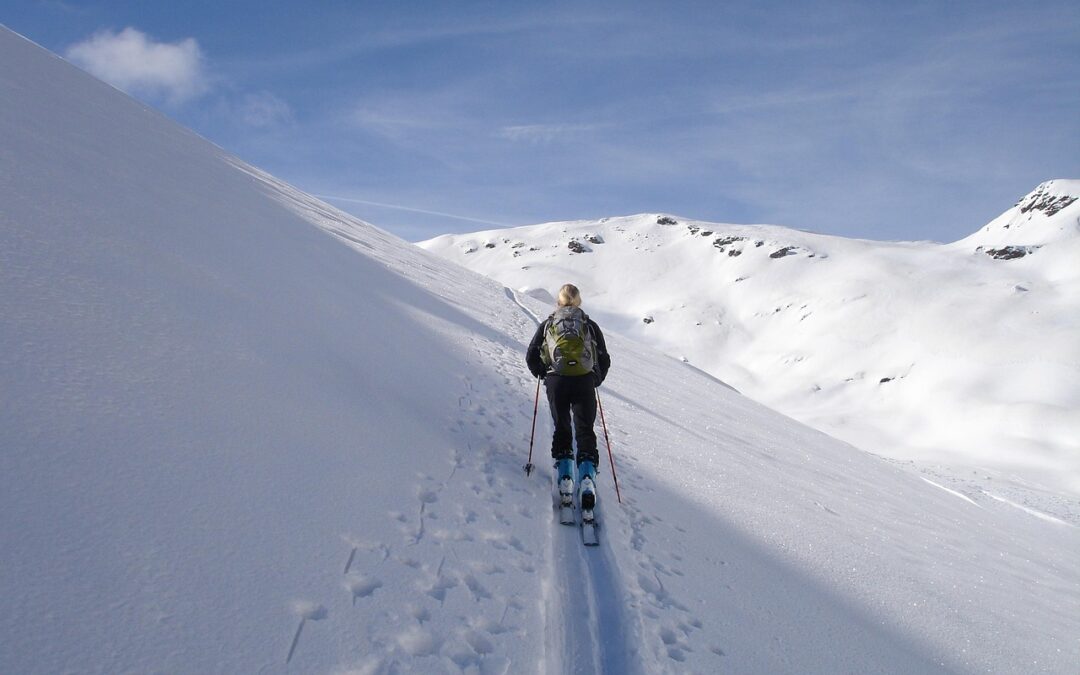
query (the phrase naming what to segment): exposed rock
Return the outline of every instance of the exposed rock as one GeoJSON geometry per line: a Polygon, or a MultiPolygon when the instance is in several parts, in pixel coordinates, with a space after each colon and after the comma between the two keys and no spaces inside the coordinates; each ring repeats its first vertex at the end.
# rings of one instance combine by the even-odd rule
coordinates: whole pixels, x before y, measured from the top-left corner
{"type": "Polygon", "coordinates": [[[713,240],[713,246],[721,252],[727,251],[728,255],[734,257],[742,254],[742,249],[735,249],[727,250],[726,247],[739,242],[745,241],[746,237],[734,236],[723,236],[713,240]]]}
{"type": "Polygon", "coordinates": [[[1036,251],[1041,246],[1016,246],[1010,245],[994,249],[987,249],[981,246],[976,249],[977,252],[983,252],[993,258],[1001,260],[1009,260],[1021,258],[1036,251]]]}
{"type": "Polygon", "coordinates": [[[654,318],[651,316],[647,316],[643,318],[643,322],[646,324],[650,324],[654,322],[654,318]]]}
{"type": "Polygon", "coordinates": [[[1052,196],[1049,192],[1049,185],[1043,184],[1020,206],[1020,213],[1027,213],[1031,211],[1042,211],[1048,217],[1054,215],[1078,200],[1077,197],[1065,195],[1052,196]]]}
{"type": "Polygon", "coordinates": [[[583,253],[592,251],[585,245],[577,240],[572,240],[568,242],[568,248],[574,253],[583,253]]]}
{"type": "Polygon", "coordinates": [[[745,237],[733,236],[728,236],[724,237],[719,237],[713,242],[713,246],[723,250],[724,247],[740,241],[744,241],[745,237]]]}
{"type": "Polygon", "coordinates": [[[492,249],[496,248],[496,244],[492,242],[489,242],[485,244],[485,248],[492,249]]]}
{"type": "Polygon", "coordinates": [[[770,254],[770,258],[777,259],[797,254],[797,247],[793,246],[789,246],[781,248],[775,251],[770,254]]]}
{"type": "Polygon", "coordinates": [[[595,244],[603,244],[604,242],[603,238],[597,234],[587,234],[583,237],[589,242],[595,244]]]}
{"type": "Polygon", "coordinates": [[[678,223],[675,219],[668,216],[659,216],[656,221],[658,225],[677,225],[678,223]]]}

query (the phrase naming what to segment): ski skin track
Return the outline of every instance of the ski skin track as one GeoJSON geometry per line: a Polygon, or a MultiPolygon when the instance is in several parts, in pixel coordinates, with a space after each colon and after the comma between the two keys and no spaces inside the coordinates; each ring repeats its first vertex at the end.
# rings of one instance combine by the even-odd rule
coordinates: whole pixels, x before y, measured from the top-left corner
{"type": "MultiPolygon", "coordinates": [[[[546,620],[548,653],[558,657],[547,662],[545,672],[551,675],[570,673],[577,675],[635,675],[642,672],[636,649],[630,645],[639,644],[640,631],[631,631],[633,623],[624,615],[622,585],[610,547],[603,540],[594,546],[584,545],[581,536],[581,524],[577,519],[570,525],[561,523],[557,517],[552,519],[552,563],[547,576],[546,620]]],[[[557,487],[553,472],[552,477],[553,508],[557,515],[560,509],[557,487]]]]}
{"type": "MultiPolygon", "coordinates": [[[[550,571],[553,589],[548,608],[550,615],[558,618],[555,625],[548,621],[549,639],[558,634],[558,639],[553,641],[561,648],[550,653],[560,655],[556,660],[548,664],[548,675],[572,674],[577,675],[597,675],[604,672],[600,659],[596,613],[596,600],[593,595],[590,573],[583,555],[584,549],[579,539],[577,522],[563,524],[557,520],[551,524],[555,531],[552,540],[552,565],[550,571]]],[[[553,496],[557,512],[560,508],[556,480],[553,473],[553,496]]]]}

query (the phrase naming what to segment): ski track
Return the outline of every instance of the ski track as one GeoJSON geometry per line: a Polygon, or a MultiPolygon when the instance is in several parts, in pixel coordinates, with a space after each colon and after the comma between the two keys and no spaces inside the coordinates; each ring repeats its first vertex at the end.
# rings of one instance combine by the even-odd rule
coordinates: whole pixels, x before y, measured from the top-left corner
{"type": "Polygon", "coordinates": [[[554,675],[565,673],[592,675],[599,672],[596,646],[595,623],[592,619],[593,598],[582,555],[582,546],[577,528],[560,524],[555,516],[558,511],[554,509],[551,524],[553,530],[551,560],[548,570],[549,576],[546,610],[548,617],[546,624],[553,659],[548,663],[547,674],[554,675]]]}
{"type": "MultiPolygon", "coordinates": [[[[600,672],[614,674],[633,674],[639,672],[640,659],[636,657],[636,651],[629,639],[632,633],[637,643],[638,632],[631,630],[631,623],[623,613],[621,582],[609,543],[604,539],[605,533],[601,527],[600,534],[600,547],[592,549],[581,549],[586,561],[595,618],[593,625],[601,630],[597,640],[600,672]]],[[[597,507],[598,519],[602,515],[597,507]]]]}
{"type": "Polygon", "coordinates": [[[959,498],[977,507],[982,508],[977,502],[960,492],[944,486],[925,477],[921,476],[919,477],[927,483],[959,498]]]}
{"type": "Polygon", "coordinates": [[[629,640],[631,624],[624,617],[622,608],[623,588],[604,524],[602,506],[597,507],[600,543],[599,547],[586,547],[582,544],[580,525],[568,526],[558,522],[558,499],[552,473],[552,511],[551,526],[555,532],[551,542],[552,553],[546,586],[548,593],[546,600],[548,616],[549,653],[558,655],[558,660],[548,663],[547,672],[553,675],[572,672],[576,675],[626,674],[639,672],[638,660],[629,640]]]}
{"type": "Polygon", "coordinates": [[[517,293],[508,287],[504,286],[504,291],[508,299],[515,303],[527,316],[531,318],[538,327],[540,323],[539,317],[522,302],[517,293]]]}

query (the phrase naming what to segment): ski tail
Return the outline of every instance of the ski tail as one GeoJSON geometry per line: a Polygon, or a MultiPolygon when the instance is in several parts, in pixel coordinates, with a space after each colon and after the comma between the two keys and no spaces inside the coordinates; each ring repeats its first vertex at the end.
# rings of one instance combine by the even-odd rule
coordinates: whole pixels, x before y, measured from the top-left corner
{"type": "Polygon", "coordinates": [[[582,521],[581,530],[582,540],[584,545],[590,547],[599,546],[598,523],[594,520],[587,522],[582,521]]]}

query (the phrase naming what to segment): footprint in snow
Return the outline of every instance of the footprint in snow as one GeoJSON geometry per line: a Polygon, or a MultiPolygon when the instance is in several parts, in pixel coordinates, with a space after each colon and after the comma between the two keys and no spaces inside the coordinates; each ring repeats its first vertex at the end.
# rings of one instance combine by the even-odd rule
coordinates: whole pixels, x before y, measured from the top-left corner
{"type": "Polygon", "coordinates": [[[426,591],[427,595],[440,602],[440,604],[445,602],[447,592],[458,585],[457,580],[447,577],[442,577],[435,581],[431,587],[426,591]]]}
{"type": "Polygon", "coordinates": [[[436,653],[443,642],[437,638],[429,631],[421,626],[413,626],[398,634],[396,640],[397,644],[408,654],[413,657],[428,656],[436,653]]]}
{"type": "Polygon", "coordinates": [[[420,625],[431,619],[431,614],[426,608],[420,605],[411,603],[406,608],[407,614],[417,621],[420,625]]]}
{"type": "Polygon", "coordinates": [[[352,599],[352,604],[355,606],[357,599],[369,597],[375,593],[375,591],[383,586],[380,580],[362,575],[355,575],[348,578],[345,582],[345,588],[351,593],[352,599]]]}
{"type": "Polygon", "coordinates": [[[471,574],[469,574],[464,577],[464,582],[476,602],[492,599],[492,594],[471,574]]]}
{"type": "Polygon", "coordinates": [[[438,500],[438,496],[436,491],[426,488],[420,488],[417,493],[418,499],[424,504],[435,504],[438,500]]]}

